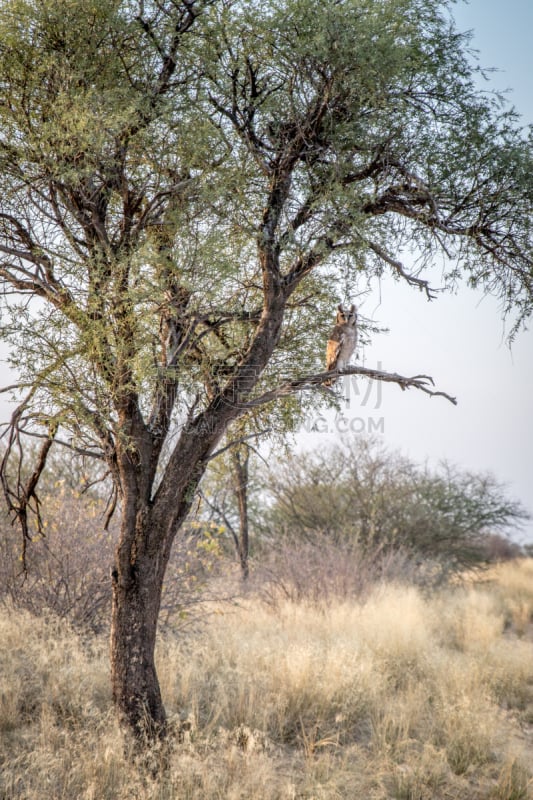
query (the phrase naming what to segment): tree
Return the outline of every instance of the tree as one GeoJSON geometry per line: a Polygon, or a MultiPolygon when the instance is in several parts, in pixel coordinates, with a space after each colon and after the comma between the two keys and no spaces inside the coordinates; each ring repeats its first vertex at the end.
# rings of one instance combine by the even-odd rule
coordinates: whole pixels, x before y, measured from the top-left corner
{"type": "Polygon", "coordinates": [[[375,440],[358,437],[341,445],[294,456],[283,464],[277,464],[264,479],[268,499],[262,535],[267,537],[275,529],[278,537],[288,536],[301,541],[330,541],[338,545],[354,543],[362,553],[397,549],[440,564],[445,573],[456,572],[485,563],[489,556],[491,543],[496,535],[502,538],[529,516],[521,504],[509,498],[505,489],[489,474],[462,471],[445,463],[434,469],[419,466],[400,454],[389,451],[375,440]]]}
{"type": "MultiPolygon", "coordinates": [[[[112,570],[111,664],[114,701],[122,721],[138,736],[165,734],[165,714],[153,661],[162,583],[172,544],[190,508],[197,487],[225,432],[240,416],[333,377],[319,370],[324,342],[317,342],[340,274],[356,285],[386,270],[432,297],[430,279],[406,268],[396,254],[411,245],[425,266],[439,250],[455,263],[449,281],[460,274],[496,293],[521,321],[531,312],[531,152],[513,113],[476,88],[467,52],[468,37],[454,30],[447,3],[435,0],[289,0],[261,3],[220,0],[4,0],[0,25],[0,250],[4,308],[1,327],[20,379],[13,388],[19,403],[6,432],[6,463],[21,460],[26,436],[41,436],[42,448],[28,479],[8,480],[9,469],[2,469],[7,504],[28,537],[29,512],[38,510],[37,485],[51,447],[64,445],[107,464],[121,507],[121,530],[112,570]]],[[[355,366],[349,371],[435,393],[429,377],[390,375],[355,366]]]]}
{"type": "Polygon", "coordinates": [[[215,520],[222,524],[224,531],[231,536],[244,581],[249,577],[249,468],[251,452],[247,441],[229,447],[228,456],[224,461],[218,459],[216,463],[222,468],[214,474],[212,469],[209,474],[210,480],[202,484],[201,499],[206,510],[208,518],[215,520]]]}

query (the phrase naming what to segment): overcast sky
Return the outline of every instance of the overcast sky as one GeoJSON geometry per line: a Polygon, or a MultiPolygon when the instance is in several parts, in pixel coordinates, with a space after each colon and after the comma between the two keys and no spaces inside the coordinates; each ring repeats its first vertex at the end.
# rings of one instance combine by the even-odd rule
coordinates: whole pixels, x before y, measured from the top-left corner
{"type": "MultiPolygon", "coordinates": [[[[378,336],[360,355],[367,367],[375,367],[380,362],[384,370],[409,375],[423,373],[432,375],[439,389],[457,397],[459,404],[455,407],[442,398],[430,398],[414,390],[403,392],[397,386],[383,384],[381,398],[374,387],[366,402],[364,381],[358,383],[360,395],[352,398],[342,417],[328,416],[326,423],[318,419],[318,428],[327,427],[329,432],[304,433],[299,438],[300,446],[319,445],[346,435],[346,431],[382,428],[382,441],[419,461],[434,465],[443,459],[469,470],[491,472],[508,487],[509,495],[518,499],[533,512],[533,335],[530,330],[520,334],[510,350],[506,342],[506,331],[497,301],[465,288],[453,296],[442,296],[430,303],[417,291],[391,281],[382,284],[375,296],[365,299],[361,312],[390,328],[390,334],[378,336]]],[[[474,30],[473,47],[478,50],[479,64],[500,70],[491,74],[488,87],[510,91],[508,96],[527,124],[533,123],[533,92],[531,86],[533,63],[531,32],[533,28],[533,1],[526,0],[471,0],[469,4],[457,3],[454,16],[461,30],[474,30]]],[[[532,523],[526,526],[520,538],[533,541],[532,523]]]]}
{"type": "MultiPolygon", "coordinates": [[[[362,394],[347,407],[341,420],[331,416],[326,422],[332,433],[303,434],[297,438],[305,446],[322,444],[340,437],[351,427],[355,432],[374,426],[382,429],[383,441],[419,461],[434,464],[443,458],[467,469],[490,472],[509,486],[509,493],[533,510],[533,335],[531,330],[519,335],[510,351],[507,345],[498,302],[465,289],[454,296],[444,296],[428,304],[423,295],[405,286],[387,282],[382,284],[378,293],[364,301],[363,313],[390,328],[390,334],[380,336],[360,354],[367,366],[373,367],[380,363],[383,369],[409,375],[423,372],[433,376],[439,388],[458,397],[457,408],[441,398],[430,398],[414,390],[403,392],[395,385],[383,385],[381,395],[373,388],[365,404],[361,405],[366,387],[362,380],[358,385],[362,394]]],[[[498,68],[499,72],[492,74],[490,85],[500,90],[511,89],[509,96],[526,123],[533,123],[533,93],[530,86],[533,69],[533,50],[530,39],[533,28],[533,1],[529,0],[471,0],[470,4],[457,3],[454,14],[461,30],[474,30],[473,46],[478,50],[481,66],[498,68]]],[[[0,419],[6,420],[10,409],[0,400],[0,419]]],[[[523,535],[533,542],[533,522],[523,535]]],[[[0,382],[5,383],[8,378],[0,363],[0,382]]]]}

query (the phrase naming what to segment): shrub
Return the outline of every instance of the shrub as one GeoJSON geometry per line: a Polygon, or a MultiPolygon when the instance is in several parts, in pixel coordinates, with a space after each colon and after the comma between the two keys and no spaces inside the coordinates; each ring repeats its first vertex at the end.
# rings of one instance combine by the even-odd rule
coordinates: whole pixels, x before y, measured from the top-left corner
{"type": "MultiPolygon", "coordinates": [[[[446,464],[435,470],[418,466],[398,454],[389,452],[372,440],[360,438],[332,448],[294,456],[267,472],[266,481],[269,500],[263,519],[256,523],[263,538],[269,544],[279,536],[315,541],[317,537],[339,544],[348,542],[370,552],[399,549],[412,553],[415,558],[439,562],[442,569],[451,573],[484,563],[500,553],[508,532],[529,516],[520,504],[508,498],[504,488],[490,475],[465,472],[446,464]]],[[[505,556],[512,550],[510,543],[505,556]]]]}

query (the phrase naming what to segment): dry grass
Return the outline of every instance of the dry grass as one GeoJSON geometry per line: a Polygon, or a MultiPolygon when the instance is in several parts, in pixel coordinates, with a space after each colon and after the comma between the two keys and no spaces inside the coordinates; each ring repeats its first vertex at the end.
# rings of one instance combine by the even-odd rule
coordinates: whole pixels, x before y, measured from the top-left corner
{"type": "Polygon", "coordinates": [[[214,615],[203,632],[180,643],[167,638],[158,649],[162,690],[177,733],[167,768],[156,781],[127,762],[110,706],[106,642],[98,639],[82,640],[64,626],[11,610],[0,614],[0,799],[5,800],[172,800],[328,800],[336,798],[427,800],[435,799],[524,800],[532,798],[533,728],[533,561],[500,566],[487,581],[425,597],[415,588],[388,586],[377,589],[364,604],[340,602],[323,609],[288,602],[275,612],[251,600],[235,611],[214,615]]]}
{"type": "Polygon", "coordinates": [[[533,559],[520,561],[520,569],[516,569],[515,562],[505,562],[493,568],[492,576],[497,586],[498,592],[506,617],[506,623],[514,629],[519,636],[525,635],[530,629],[530,625],[533,618],[533,559]]]}

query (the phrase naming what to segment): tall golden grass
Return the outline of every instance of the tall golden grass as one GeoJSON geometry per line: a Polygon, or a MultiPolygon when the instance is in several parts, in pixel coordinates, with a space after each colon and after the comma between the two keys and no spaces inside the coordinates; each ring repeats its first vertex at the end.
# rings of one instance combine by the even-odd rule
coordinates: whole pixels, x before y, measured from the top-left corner
{"type": "Polygon", "coordinates": [[[150,753],[151,763],[160,766],[159,775],[128,759],[110,705],[106,639],[81,637],[62,624],[3,607],[0,613],[0,799],[7,800],[244,800],[425,799],[522,800],[533,797],[533,560],[497,566],[485,581],[451,588],[426,596],[413,587],[378,586],[365,602],[331,602],[323,608],[291,603],[280,604],[275,611],[250,598],[234,609],[220,607],[200,632],[177,641],[168,636],[160,643],[158,657],[162,687],[172,724],[171,751],[150,753]]]}

